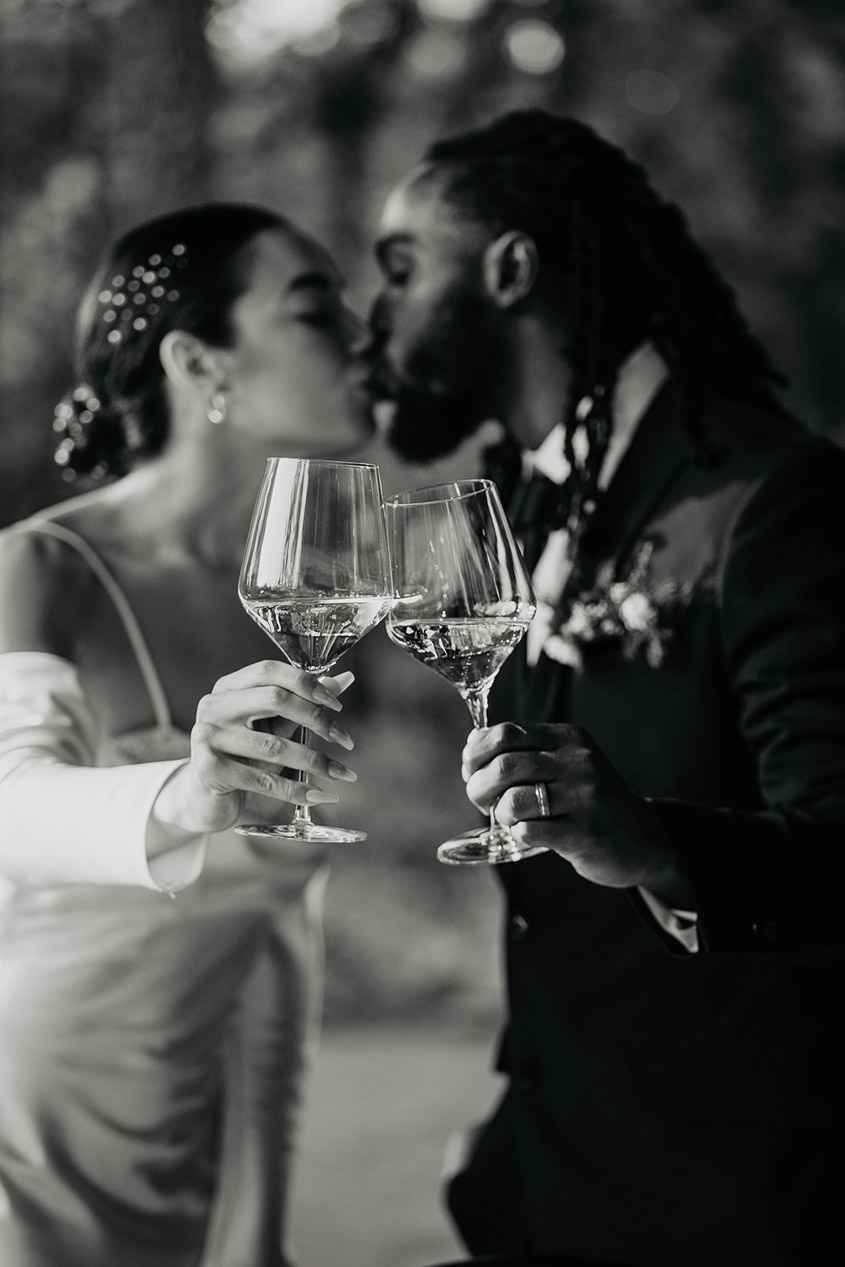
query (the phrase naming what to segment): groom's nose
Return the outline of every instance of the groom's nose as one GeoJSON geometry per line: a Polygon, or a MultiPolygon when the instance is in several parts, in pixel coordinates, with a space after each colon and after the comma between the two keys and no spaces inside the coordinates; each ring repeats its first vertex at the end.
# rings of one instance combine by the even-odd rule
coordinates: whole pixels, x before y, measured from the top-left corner
{"type": "Polygon", "coordinates": [[[387,341],[389,330],[385,315],[385,306],[380,296],[374,300],[367,322],[362,322],[360,337],[355,346],[354,354],[366,362],[372,364],[376,362],[387,341]]]}

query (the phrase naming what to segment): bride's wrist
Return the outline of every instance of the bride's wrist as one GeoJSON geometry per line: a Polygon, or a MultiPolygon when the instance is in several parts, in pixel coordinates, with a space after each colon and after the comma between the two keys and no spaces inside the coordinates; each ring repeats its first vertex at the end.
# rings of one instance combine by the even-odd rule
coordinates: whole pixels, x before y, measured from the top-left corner
{"type": "Polygon", "coordinates": [[[190,837],[206,833],[226,830],[237,821],[238,807],[238,794],[234,792],[218,794],[201,786],[195,776],[190,762],[186,762],[163,784],[153,805],[151,817],[155,830],[154,838],[159,845],[158,852],[177,847],[190,837]]]}

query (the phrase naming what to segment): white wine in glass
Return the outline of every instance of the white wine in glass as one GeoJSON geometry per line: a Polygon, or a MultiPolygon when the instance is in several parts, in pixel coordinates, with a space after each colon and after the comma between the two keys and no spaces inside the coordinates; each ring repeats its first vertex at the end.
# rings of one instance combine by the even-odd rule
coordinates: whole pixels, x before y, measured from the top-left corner
{"type": "MultiPolygon", "coordinates": [[[[380,474],[375,464],[309,459],[269,458],[252,516],[237,589],[243,607],[292,665],[316,676],[326,673],[362,637],[383,619],[390,605],[391,584],[380,474]]],[[[366,840],[366,832],[313,823],[308,805],[298,806],[290,824],[237,825],[238,833],[254,836],[332,843],[366,840]]],[[[308,742],[308,732],[303,728],[301,741],[308,742]]]]}
{"type": "MultiPolygon", "coordinates": [[[[467,704],[475,726],[486,727],[488,695],[499,669],[527,632],[536,610],[531,582],[494,484],[490,480],[472,479],[402,492],[388,499],[385,506],[393,574],[394,599],[386,625],[390,640],[453,684],[467,704]]],[[[477,865],[516,861],[545,851],[544,847],[522,845],[508,828],[497,823],[491,809],[489,826],[466,832],[439,845],[437,856],[443,863],[477,865]]]]}

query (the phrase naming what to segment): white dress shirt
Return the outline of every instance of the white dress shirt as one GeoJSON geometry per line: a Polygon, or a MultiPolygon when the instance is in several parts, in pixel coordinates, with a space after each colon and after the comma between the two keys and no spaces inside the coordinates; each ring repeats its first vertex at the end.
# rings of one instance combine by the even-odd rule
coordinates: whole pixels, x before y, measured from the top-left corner
{"type": "MultiPolygon", "coordinates": [[[[666,364],[652,344],[646,343],[637,348],[622,365],[618,376],[613,402],[614,424],[598,479],[598,489],[605,489],[609,484],[631,442],[642,417],[668,376],[666,364]]],[[[552,618],[573,566],[567,555],[568,531],[561,527],[550,534],[532,577],[539,608],[527,637],[528,664],[535,664],[550,638],[552,642],[547,651],[551,658],[567,663],[566,647],[562,639],[553,635],[552,618]]],[[[523,469],[526,476],[539,472],[554,483],[563,484],[570,474],[570,463],[564,455],[564,430],[562,424],[557,424],[537,449],[523,454],[523,469]]],[[[576,456],[580,459],[579,444],[585,440],[580,430],[572,437],[576,456]]]]}

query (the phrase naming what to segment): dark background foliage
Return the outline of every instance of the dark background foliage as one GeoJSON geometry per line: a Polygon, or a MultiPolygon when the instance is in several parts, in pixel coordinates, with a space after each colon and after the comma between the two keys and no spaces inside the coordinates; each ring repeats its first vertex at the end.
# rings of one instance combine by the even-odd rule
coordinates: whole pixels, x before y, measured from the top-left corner
{"type": "MultiPolygon", "coordinates": [[[[0,526],[70,493],[52,462],[51,409],[70,383],[73,311],[104,242],[142,218],[213,197],[265,203],[301,221],[333,250],[349,280],[351,301],[366,311],[376,280],[369,245],[383,195],[434,137],[486,120],[504,109],[536,104],[584,118],[647,165],[659,190],[685,208],[695,231],[734,286],[752,323],[792,382],[788,402],[815,429],[845,441],[841,354],[845,332],[845,15],[835,0],[342,0],[1,0],[0,141],[0,375],[0,526]]],[[[468,723],[463,704],[447,685],[409,662],[377,630],[351,657],[359,679],[347,709],[358,740],[359,783],[342,804],[343,817],[367,826],[369,842],[338,857],[329,887],[329,1023],[421,1012],[487,1022],[498,1006],[495,888],[491,875],[438,867],[432,853],[443,833],[473,821],[458,775],[458,753],[468,723]]],[[[409,472],[384,455],[385,484],[427,482],[432,472],[409,472]]],[[[477,452],[469,448],[446,467],[469,471],[477,452]]]]}

